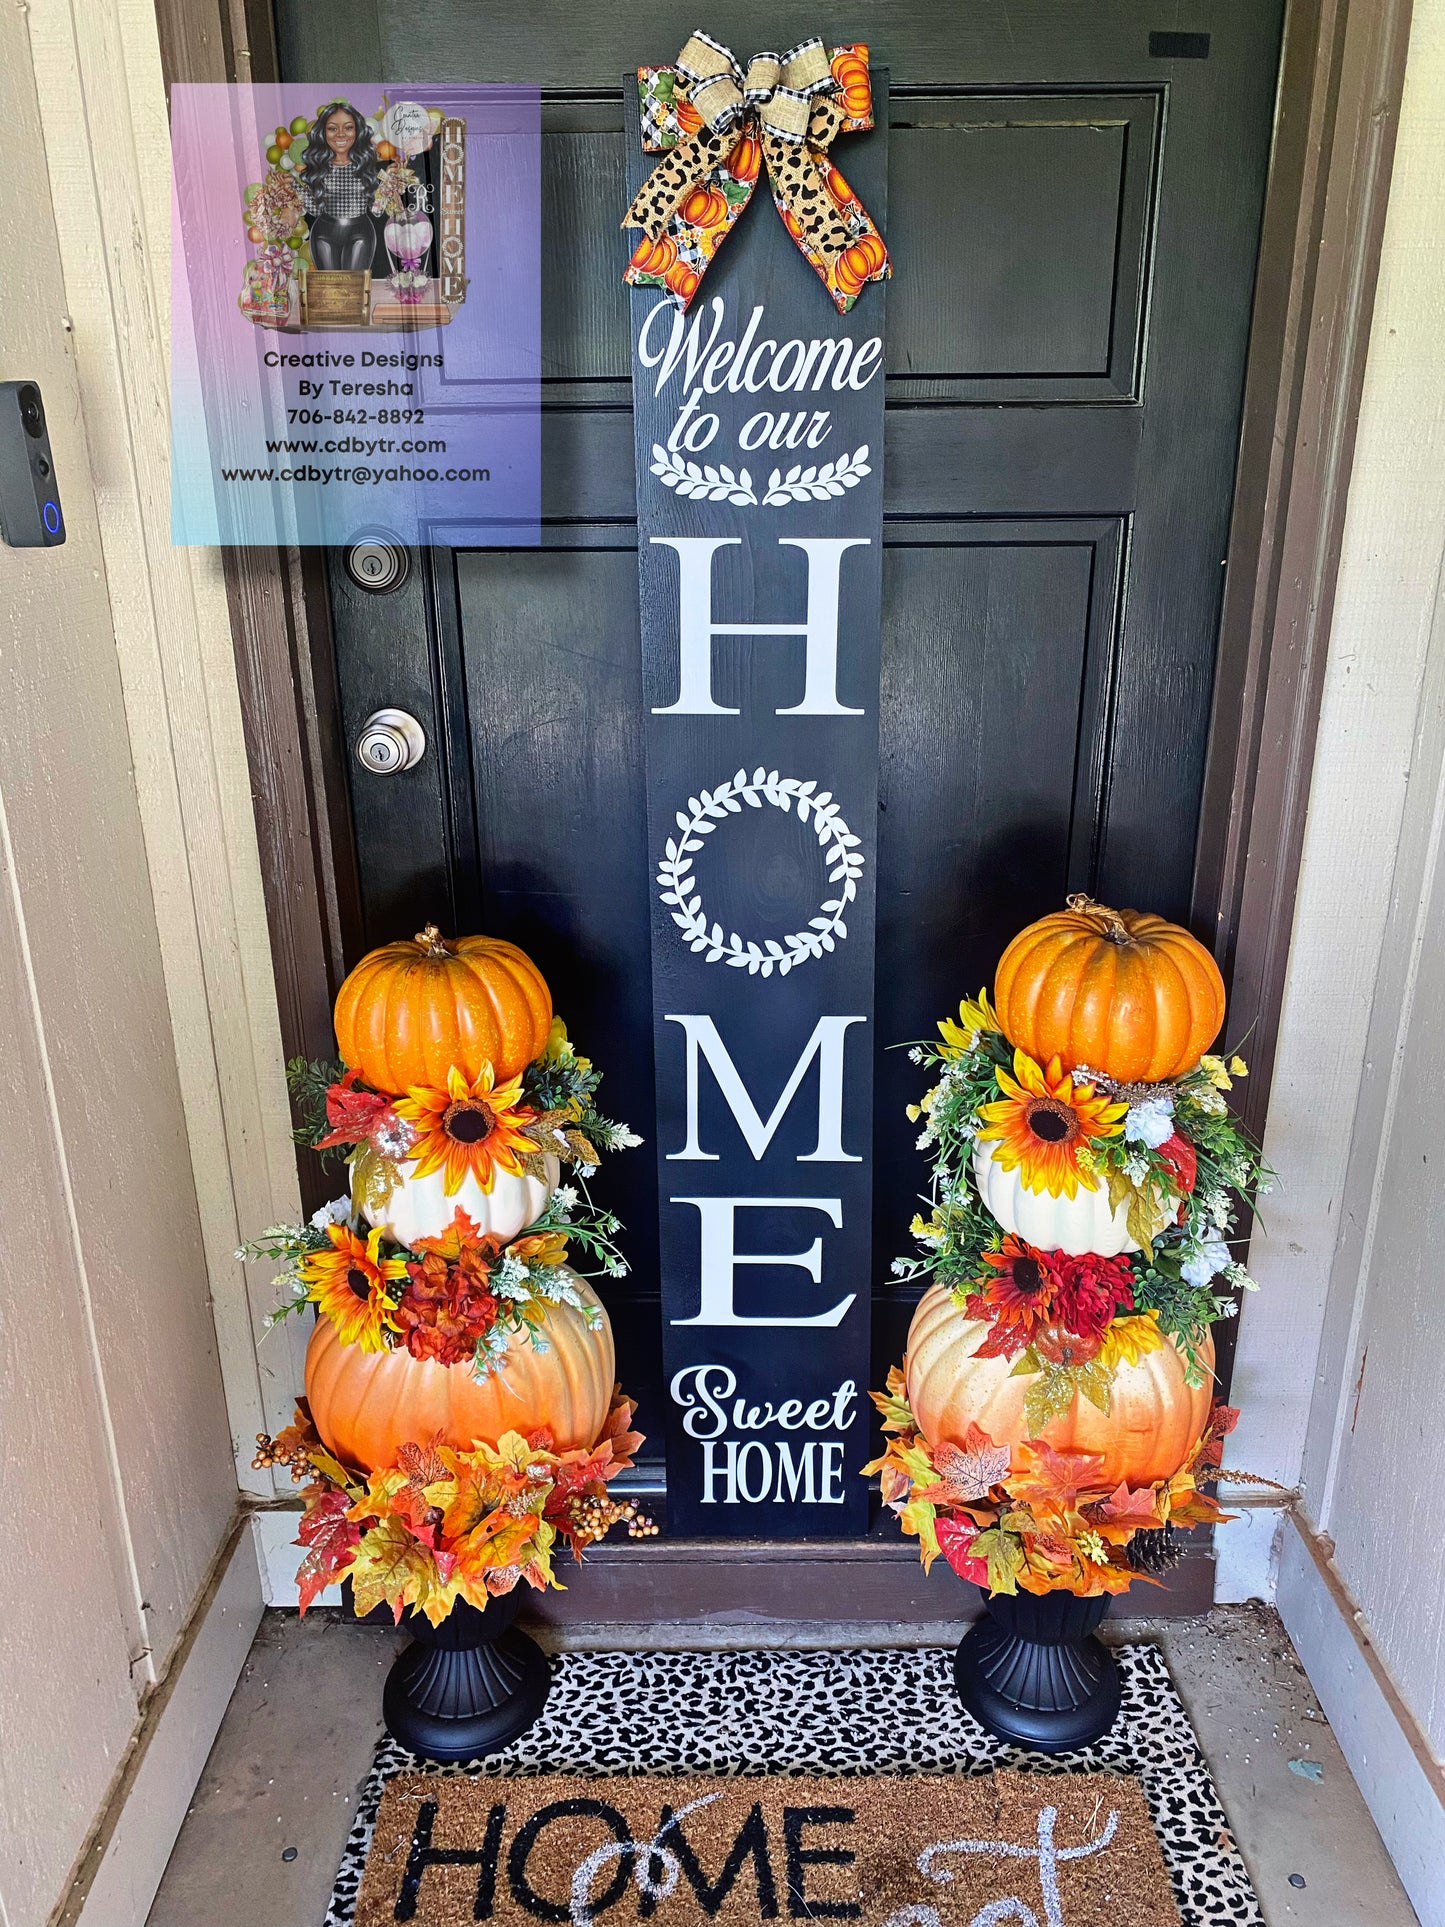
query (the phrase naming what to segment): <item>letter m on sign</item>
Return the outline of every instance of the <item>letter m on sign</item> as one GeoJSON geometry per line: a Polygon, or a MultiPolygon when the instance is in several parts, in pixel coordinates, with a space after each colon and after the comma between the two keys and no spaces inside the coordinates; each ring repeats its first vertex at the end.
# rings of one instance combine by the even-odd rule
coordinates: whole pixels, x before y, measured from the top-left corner
{"type": "Polygon", "coordinates": [[[815,1056],[819,1061],[819,1098],[817,1143],[813,1151],[798,1154],[798,1162],[861,1162],[859,1157],[846,1152],[841,1143],[843,1104],[844,1043],[849,1026],[866,1022],[864,1016],[821,1016],[765,1122],[752,1100],[711,1016],[704,1014],[668,1015],[664,1021],[682,1026],[686,1035],[686,1140],[682,1150],[668,1153],[669,1160],[718,1161],[719,1153],[702,1150],[699,1138],[700,1062],[705,1059],[755,1162],[763,1159],[815,1056]]]}

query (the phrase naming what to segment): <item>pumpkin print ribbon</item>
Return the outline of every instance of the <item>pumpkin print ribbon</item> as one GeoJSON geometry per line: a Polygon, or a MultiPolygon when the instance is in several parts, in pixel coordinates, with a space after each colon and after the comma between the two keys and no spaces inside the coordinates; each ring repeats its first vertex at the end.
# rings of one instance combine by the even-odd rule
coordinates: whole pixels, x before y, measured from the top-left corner
{"type": "Polygon", "coordinates": [[[821,277],[840,313],[849,311],[866,282],[886,278],[892,270],[881,234],[828,155],[837,134],[865,130],[874,124],[867,44],[853,43],[827,51],[819,38],[808,39],[785,54],[759,53],[743,67],[728,48],[699,30],[692,35],[672,66],[638,69],[643,150],[666,155],[640,189],[621,225],[644,231],[623,278],[633,285],[660,287],[685,312],[723,238],[746,207],[765,161],[774,201],[784,225],[821,277]]]}

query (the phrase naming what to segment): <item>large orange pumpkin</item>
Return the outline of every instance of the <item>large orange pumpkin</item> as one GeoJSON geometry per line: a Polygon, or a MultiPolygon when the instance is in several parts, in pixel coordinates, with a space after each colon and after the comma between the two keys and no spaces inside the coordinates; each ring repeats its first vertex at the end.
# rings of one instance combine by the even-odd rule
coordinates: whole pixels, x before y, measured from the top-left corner
{"type": "MultiPolygon", "coordinates": [[[[1203,1430],[1212,1404],[1213,1343],[1208,1337],[1199,1351],[1205,1381],[1195,1389],[1185,1383],[1183,1356],[1172,1340],[1134,1365],[1121,1365],[1113,1380],[1111,1411],[1106,1415],[1079,1394],[1067,1415],[1050,1423],[1039,1436],[1060,1452],[1099,1454],[1103,1459],[1098,1485],[1112,1489],[1122,1480],[1135,1488],[1174,1476],[1203,1430]]],[[[930,1444],[964,1442],[970,1420],[980,1426],[996,1444],[1014,1447],[1029,1438],[1023,1405],[1032,1377],[1012,1376],[1013,1362],[1003,1358],[978,1358],[973,1354],[992,1326],[966,1316],[943,1284],[934,1284],[920,1301],[911,1324],[904,1366],[908,1400],[921,1433],[930,1444]]]]}
{"type": "MultiPolygon", "coordinates": [[[[558,1451],[592,1446],[607,1419],[615,1380],[614,1344],[605,1310],[600,1328],[589,1328],[579,1311],[560,1304],[549,1309],[541,1330],[549,1349],[540,1352],[523,1335],[513,1337],[500,1370],[479,1381],[466,1364],[448,1366],[414,1358],[404,1348],[371,1353],[340,1341],[329,1318],[318,1318],[308,1348],[305,1372],[306,1396],[320,1437],[339,1460],[367,1471],[394,1466],[402,1443],[436,1441],[465,1451],[482,1442],[493,1444],[509,1429],[528,1434],[546,1426],[558,1451]]],[[[585,1281],[573,1278],[585,1303],[599,1303],[585,1281]]]]}
{"type": "Polygon", "coordinates": [[[335,1031],[342,1060],[376,1090],[400,1095],[413,1086],[444,1089],[450,1069],[456,1065],[470,1083],[490,1061],[499,1081],[513,1077],[545,1051],[552,1021],[551,994],[538,968],[522,950],[507,941],[481,936],[445,940],[432,924],[414,938],[386,945],[366,955],[343,982],[335,1003],[335,1031]]]}
{"type": "Polygon", "coordinates": [[[1212,955],[1186,930],[1150,913],[1115,911],[1075,895],[1064,911],[1040,918],[1011,941],[997,967],[993,1000],[1006,1037],[1044,1065],[1057,1054],[1067,1071],[1083,1065],[1124,1082],[1159,1082],[1189,1072],[1219,1033],[1225,1014],[1224,983],[1212,955]]]}

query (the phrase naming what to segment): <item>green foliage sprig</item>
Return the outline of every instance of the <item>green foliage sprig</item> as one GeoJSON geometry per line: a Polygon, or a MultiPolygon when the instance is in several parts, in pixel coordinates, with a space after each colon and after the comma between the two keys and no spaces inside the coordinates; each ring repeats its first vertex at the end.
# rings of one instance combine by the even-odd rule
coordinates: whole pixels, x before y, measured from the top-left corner
{"type": "MultiPolygon", "coordinates": [[[[317,1150],[317,1141],[327,1133],[327,1091],[344,1075],[344,1067],[339,1060],[324,1061],[307,1059],[299,1056],[287,1061],[285,1073],[295,1119],[292,1140],[302,1148],[317,1150]]],[[[344,1162],[348,1155],[347,1147],[334,1145],[316,1152],[324,1164],[344,1162]]]]}

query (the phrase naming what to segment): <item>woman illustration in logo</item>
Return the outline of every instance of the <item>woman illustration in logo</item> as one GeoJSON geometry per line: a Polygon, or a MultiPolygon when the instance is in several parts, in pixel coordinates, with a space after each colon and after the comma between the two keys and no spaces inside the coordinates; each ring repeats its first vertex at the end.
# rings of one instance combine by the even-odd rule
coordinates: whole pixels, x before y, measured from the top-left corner
{"type": "Polygon", "coordinates": [[[320,269],[362,270],[372,267],[377,235],[371,216],[380,165],[368,121],[348,102],[339,98],[322,109],[310,131],[301,169],[302,192],[311,226],[310,239],[312,261],[320,269]]]}

